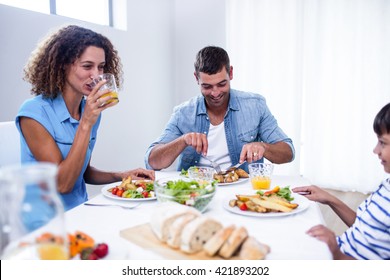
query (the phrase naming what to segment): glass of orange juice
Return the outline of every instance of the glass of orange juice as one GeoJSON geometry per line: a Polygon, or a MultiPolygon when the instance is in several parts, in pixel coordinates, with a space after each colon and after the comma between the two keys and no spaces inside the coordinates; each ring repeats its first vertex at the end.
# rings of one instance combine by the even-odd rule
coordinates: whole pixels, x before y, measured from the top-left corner
{"type": "Polygon", "coordinates": [[[95,78],[91,84],[92,87],[96,86],[96,84],[103,80],[107,82],[99,88],[99,91],[105,90],[109,90],[109,92],[105,94],[104,94],[98,99],[101,99],[107,97],[111,97],[107,101],[103,102],[100,106],[114,102],[119,102],[118,93],[118,89],[116,84],[116,80],[114,75],[110,73],[106,73],[99,75],[96,79],[95,78]]]}
{"type": "Polygon", "coordinates": [[[252,163],[248,165],[250,177],[253,189],[257,190],[264,189],[269,189],[271,185],[271,178],[273,170],[273,164],[271,163],[252,163]]]}

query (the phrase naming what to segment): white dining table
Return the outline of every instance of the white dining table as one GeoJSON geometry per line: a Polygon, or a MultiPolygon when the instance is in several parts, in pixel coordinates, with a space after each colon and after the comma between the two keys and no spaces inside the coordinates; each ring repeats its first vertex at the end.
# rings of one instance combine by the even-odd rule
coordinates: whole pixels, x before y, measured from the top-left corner
{"type": "MultiPolygon", "coordinates": [[[[251,187],[249,179],[242,182],[218,187],[215,195],[209,206],[203,215],[209,216],[219,221],[224,225],[233,224],[237,226],[245,226],[248,231],[249,235],[253,236],[259,241],[269,246],[271,250],[265,259],[276,260],[322,260],[331,259],[331,254],[325,243],[307,235],[306,231],[313,226],[324,222],[321,212],[317,204],[309,200],[305,201],[306,209],[295,214],[277,216],[277,215],[268,216],[264,214],[256,217],[240,215],[230,211],[223,205],[228,197],[234,198],[235,194],[251,194],[255,192],[251,187]]],[[[167,259],[165,256],[147,248],[140,246],[121,237],[120,232],[129,228],[148,223],[155,207],[160,203],[156,200],[142,201],[135,209],[123,209],[119,207],[108,207],[79,205],[65,213],[65,222],[69,232],[80,230],[93,237],[97,243],[103,242],[109,244],[109,253],[106,259],[118,259],[123,260],[127,259],[142,260],[167,259]]],[[[272,179],[271,187],[278,185],[282,187],[288,186],[293,187],[309,184],[308,180],[299,176],[280,176],[274,175],[272,179]]],[[[102,204],[134,205],[134,202],[112,199],[101,193],[87,201],[91,203],[102,204]]],[[[156,179],[179,177],[179,172],[167,172],[161,171],[156,173],[156,179]]],[[[109,184],[115,186],[120,183],[109,184]]]]}

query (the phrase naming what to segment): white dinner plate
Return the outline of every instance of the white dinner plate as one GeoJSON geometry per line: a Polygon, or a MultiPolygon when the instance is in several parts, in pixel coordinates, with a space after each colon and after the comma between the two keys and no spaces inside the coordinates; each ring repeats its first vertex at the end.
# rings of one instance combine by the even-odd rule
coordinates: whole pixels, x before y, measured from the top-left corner
{"type": "Polygon", "coordinates": [[[229,186],[231,185],[243,183],[249,180],[249,178],[239,178],[238,180],[230,183],[218,183],[218,186],[229,186]]]}
{"type": "Polygon", "coordinates": [[[133,201],[131,202],[138,201],[147,201],[154,200],[158,199],[156,197],[144,198],[125,198],[114,195],[110,192],[107,190],[114,187],[111,185],[109,185],[104,187],[101,190],[101,192],[105,197],[117,200],[126,201],[133,201]]]}
{"type": "Polygon", "coordinates": [[[300,205],[297,208],[290,212],[275,212],[261,213],[250,211],[246,211],[240,210],[238,206],[232,207],[228,204],[230,200],[236,198],[233,196],[229,196],[224,198],[223,201],[223,206],[226,210],[235,214],[246,216],[265,218],[272,217],[279,217],[297,214],[302,212],[306,210],[308,208],[309,204],[309,200],[306,198],[300,195],[293,195],[294,199],[291,203],[296,203],[300,205]]]}

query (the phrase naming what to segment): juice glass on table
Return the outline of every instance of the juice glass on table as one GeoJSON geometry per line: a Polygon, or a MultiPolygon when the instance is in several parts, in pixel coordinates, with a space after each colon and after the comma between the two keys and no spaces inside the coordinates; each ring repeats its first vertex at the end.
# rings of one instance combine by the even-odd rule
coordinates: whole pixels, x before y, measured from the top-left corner
{"type": "Polygon", "coordinates": [[[257,190],[264,189],[269,189],[271,185],[271,178],[273,170],[273,164],[271,163],[252,163],[248,165],[249,173],[253,189],[257,190]]]}

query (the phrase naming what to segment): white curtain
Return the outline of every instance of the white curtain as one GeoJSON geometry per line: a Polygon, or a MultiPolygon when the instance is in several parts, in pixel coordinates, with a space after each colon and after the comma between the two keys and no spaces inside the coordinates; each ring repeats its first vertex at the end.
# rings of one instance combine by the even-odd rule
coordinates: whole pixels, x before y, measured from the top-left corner
{"type": "Polygon", "coordinates": [[[324,187],[342,190],[355,190],[366,193],[376,189],[381,180],[387,176],[376,155],[372,152],[377,140],[372,128],[373,119],[378,111],[390,101],[390,1],[386,0],[227,0],[227,47],[234,71],[233,88],[257,92],[266,97],[268,105],[284,131],[293,139],[296,149],[296,158],[293,163],[277,166],[275,172],[279,174],[296,175],[303,175],[313,183],[324,187]]]}

